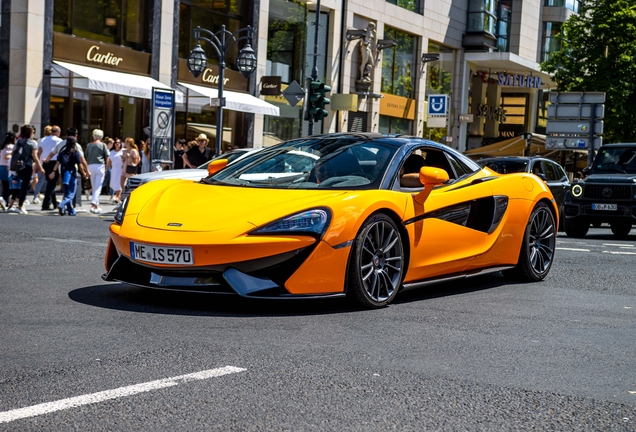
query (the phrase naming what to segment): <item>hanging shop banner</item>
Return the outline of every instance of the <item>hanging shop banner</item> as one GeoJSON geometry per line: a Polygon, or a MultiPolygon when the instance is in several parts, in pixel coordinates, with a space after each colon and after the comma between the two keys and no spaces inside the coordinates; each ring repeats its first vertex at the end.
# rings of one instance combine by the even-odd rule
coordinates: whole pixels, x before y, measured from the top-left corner
{"type": "Polygon", "coordinates": [[[388,116],[413,120],[415,119],[415,100],[404,97],[394,95],[385,93],[382,93],[383,96],[380,100],[380,114],[388,116]]]}
{"type": "Polygon", "coordinates": [[[151,149],[151,160],[153,167],[152,172],[156,164],[173,164],[173,147],[175,131],[175,91],[156,88],[152,88],[152,107],[150,131],[151,149]]]}
{"type": "Polygon", "coordinates": [[[260,94],[263,95],[278,96],[281,92],[281,76],[263,76],[261,79],[261,87],[260,94]]]}

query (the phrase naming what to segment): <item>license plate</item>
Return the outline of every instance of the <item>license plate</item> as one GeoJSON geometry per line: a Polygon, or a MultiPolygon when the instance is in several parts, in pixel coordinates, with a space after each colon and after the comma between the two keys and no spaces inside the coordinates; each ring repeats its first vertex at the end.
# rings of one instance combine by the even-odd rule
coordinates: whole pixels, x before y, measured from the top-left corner
{"type": "Polygon", "coordinates": [[[130,246],[131,257],[135,260],[156,263],[169,264],[192,265],[194,264],[192,248],[186,247],[174,247],[151,245],[132,242],[131,241],[130,246]]]}
{"type": "Polygon", "coordinates": [[[592,204],[591,208],[593,209],[591,210],[611,211],[616,211],[617,209],[617,204],[592,204]]]}

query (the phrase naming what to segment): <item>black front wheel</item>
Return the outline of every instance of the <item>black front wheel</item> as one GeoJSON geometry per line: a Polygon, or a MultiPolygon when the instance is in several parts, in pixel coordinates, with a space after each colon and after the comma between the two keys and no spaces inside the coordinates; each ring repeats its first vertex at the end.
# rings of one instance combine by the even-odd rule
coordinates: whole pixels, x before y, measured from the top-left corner
{"type": "Polygon", "coordinates": [[[357,304],[366,308],[377,308],[386,306],[394,299],[400,287],[405,269],[404,253],[401,235],[394,221],[385,214],[375,214],[364,222],[355,240],[348,272],[348,294],[357,304]]]}
{"type": "Polygon", "coordinates": [[[632,227],[631,221],[621,221],[619,222],[612,222],[610,225],[612,233],[618,238],[622,239],[628,237],[632,227]]]}
{"type": "Polygon", "coordinates": [[[589,222],[578,219],[571,219],[565,218],[564,222],[564,226],[565,232],[569,237],[578,238],[582,238],[586,235],[589,230],[589,226],[590,226],[589,222]]]}

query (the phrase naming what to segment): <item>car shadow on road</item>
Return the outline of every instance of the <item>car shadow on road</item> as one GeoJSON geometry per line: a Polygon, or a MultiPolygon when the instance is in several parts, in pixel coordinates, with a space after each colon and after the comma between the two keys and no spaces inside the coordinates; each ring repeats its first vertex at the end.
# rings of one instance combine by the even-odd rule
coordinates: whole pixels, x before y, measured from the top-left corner
{"type": "Polygon", "coordinates": [[[251,299],[243,298],[237,295],[221,295],[197,293],[155,290],[116,283],[110,283],[85,287],[74,290],[68,294],[70,299],[79,303],[97,307],[143,313],[194,316],[243,316],[248,317],[259,316],[314,315],[351,312],[357,311],[344,298],[334,299],[315,299],[309,300],[291,299],[279,300],[251,299]]]}
{"type": "MultiPolygon", "coordinates": [[[[282,300],[248,299],[233,295],[220,295],[147,289],[118,283],[111,283],[79,288],[68,293],[70,299],[79,303],[97,307],[134,312],[158,314],[193,316],[236,316],[234,317],[321,315],[360,312],[365,310],[355,307],[346,298],[328,299],[286,299],[282,300]]],[[[515,284],[498,273],[494,275],[489,275],[441,283],[399,293],[392,304],[396,305],[441,297],[459,295],[488,289],[502,285],[515,284]]]]}
{"type": "Polygon", "coordinates": [[[443,282],[419,288],[408,290],[401,293],[397,296],[393,304],[397,304],[408,303],[443,297],[455,296],[482,291],[505,285],[514,285],[528,283],[523,281],[518,281],[505,277],[499,272],[495,273],[443,282]]]}

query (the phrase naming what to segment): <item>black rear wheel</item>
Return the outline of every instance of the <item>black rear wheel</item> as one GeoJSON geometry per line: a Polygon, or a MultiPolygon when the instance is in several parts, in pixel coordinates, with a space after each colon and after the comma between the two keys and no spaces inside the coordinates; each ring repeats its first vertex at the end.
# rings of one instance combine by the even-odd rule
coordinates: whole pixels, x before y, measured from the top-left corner
{"type": "Polygon", "coordinates": [[[348,272],[348,294],[357,304],[366,308],[377,308],[386,306],[394,299],[401,284],[404,272],[404,253],[401,235],[394,221],[386,215],[377,213],[364,222],[355,240],[348,272]]]}
{"type": "Polygon", "coordinates": [[[508,273],[514,276],[531,281],[539,281],[545,278],[549,272],[553,262],[556,243],[556,222],[554,217],[547,204],[540,202],[535,207],[529,218],[521,248],[517,267],[508,273]]]}

